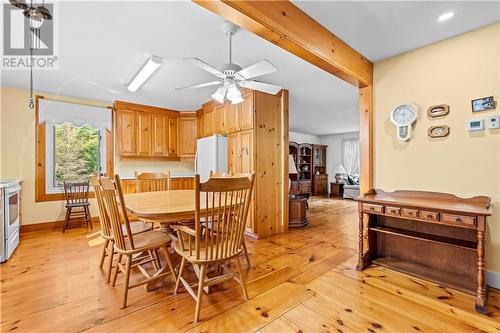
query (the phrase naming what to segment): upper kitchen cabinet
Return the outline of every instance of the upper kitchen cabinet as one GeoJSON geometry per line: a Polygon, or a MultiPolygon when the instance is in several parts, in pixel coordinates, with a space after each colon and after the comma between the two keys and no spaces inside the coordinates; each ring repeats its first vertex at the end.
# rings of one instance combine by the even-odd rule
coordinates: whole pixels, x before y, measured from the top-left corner
{"type": "Polygon", "coordinates": [[[178,136],[179,156],[182,158],[194,158],[196,151],[197,129],[197,117],[195,112],[190,113],[182,113],[178,119],[178,136]]]}
{"type": "Polygon", "coordinates": [[[206,137],[215,134],[229,134],[243,131],[251,129],[254,127],[254,103],[255,93],[252,91],[247,91],[242,96],[244,100],[241,104],[232,104],[229,102],[225,102],[224,104],[220,104],[214,101],[211,101],[203,105],[202,120],[204,123],[205,132],[200,134],[200,137],[206,137]]]}
{"type": "Polygon", "coordinates": [[[172,110],[120,101],[115,101],[113,109],[115,114],[115,128],[117,147],[117,152],[121,159],[148,159],[179,160],[178,133],[178,120],[180,113],[176,111],[172,110]]]}
{"type": "Polygon", "coordinates": [[[137,148],[137,115],[135,111],[125,110],[127,109],[121,109],[120,112],[116,112],[115,121],[116,122],[117,138],[116,140],[119,148],[120,156],[129,157],[136,156],[137,148]]]}

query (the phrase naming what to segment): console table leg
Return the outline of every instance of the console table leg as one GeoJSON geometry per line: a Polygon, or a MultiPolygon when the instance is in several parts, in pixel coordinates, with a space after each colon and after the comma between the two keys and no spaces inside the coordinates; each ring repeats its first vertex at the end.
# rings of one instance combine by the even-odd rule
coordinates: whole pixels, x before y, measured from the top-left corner
{"type": "Polygon", "coordinates": [[[361,204],[358,205],[360,205],[359,210],[359,224],[358,245],[358,263],[356,267],[356,269],[360,271],[364,269],[366,266],[364,255],[364,213],[363,215],[361,204]]]}
{"type": "Polygon", "coordinates": [[[486,304],[487,298],[487,290],[485,276],[485,269],[486,265],[485,260],[485,222],[483,218],[478,221],[477,236],[477,289],[475,309],[476,311],[484,314],[487,313],[487,308],[486,304]]]}

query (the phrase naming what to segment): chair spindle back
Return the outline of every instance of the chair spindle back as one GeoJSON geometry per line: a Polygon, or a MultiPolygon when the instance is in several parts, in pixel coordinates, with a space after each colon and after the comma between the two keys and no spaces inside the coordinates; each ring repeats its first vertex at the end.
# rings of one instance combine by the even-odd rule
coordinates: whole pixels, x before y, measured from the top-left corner
{"type": "Polygon", "coordinates": [[[196,185],[195,210],[195,255],[197,260],[214,260],[231,257],[241,252],[242,248],[243,236],[254,183],[254,173],[250,177],[210,178],[206,183],[201,183],[198,174],[195,179],[196,185]],[[202,204],[209,209],[201,209],[202,204]],[[202,238],[202,230],[204,230],[204,234],[202,238]]]}
{"type": "Polygon", "coordinates": [[[99,211],[99,215],[101,226],[102,232],[105,237],[111,237],[112,235],[111,231],[111,227],[108,214],[107,214],[104,201],[102,188],[101,186],[99,177],[94,174],[91,178],[91,185],[93,186],[96,199],[99,211]]]}
{"type": "Polygon", "coordinates": [[[166,191],[170,191],[170,172],[164,173],[143,173],[135,172],[136,186],[136,190],[139,194],[139,192],[166,191]]]}
{"type": "Polygon", "coordinates": [[[64,188],[65,199],[68,204],[80,204],[88,202],[89,182],[63,182],[64,188]]]}
{"type": "Polygon", "coordinates": [[[123,193],[121,186],[121,181],[118,175],[115,175],[115,179],[108,177],[101,177],[100,180],[107,216],[108,215],[116,246],[123,251],[135,249],[131,228],[126,209],[123,193]],[[127,239],[125,237],[122,227],[122,219],[125,226],[127,239]]]}

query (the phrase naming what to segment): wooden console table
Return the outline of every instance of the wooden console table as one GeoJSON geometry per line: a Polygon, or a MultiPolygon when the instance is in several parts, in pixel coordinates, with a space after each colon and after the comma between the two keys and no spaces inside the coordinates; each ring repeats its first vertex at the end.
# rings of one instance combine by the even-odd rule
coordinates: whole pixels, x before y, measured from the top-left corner
{"type": "Polygon", "coordinates": [[[468,293],[476,296],[475,311],[485,314],[488,288],[485,281],[486,218],[492,214],[489,197],[479,196],[468,199],[462,199],[450,194],[418,191],[403,191],[387,192],[377,189],[368,192],[361,197],[357,198],[359,210],[359,227],[358,270],[362,270],[373,263],[468,293]]]}

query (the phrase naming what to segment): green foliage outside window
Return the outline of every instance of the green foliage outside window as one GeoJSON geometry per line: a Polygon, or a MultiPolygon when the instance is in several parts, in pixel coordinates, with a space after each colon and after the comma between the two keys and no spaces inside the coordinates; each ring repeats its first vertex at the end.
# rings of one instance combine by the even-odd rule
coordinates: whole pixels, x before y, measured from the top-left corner
{"type": "Polygon", "coordinates": [[[65,123],[54,127],[54,138],[55,142],[54,147],[55,152],[54,157],[55,173],[54,182],[54,186],[62,186],[64,181],[77,182],[81,182],[88,181],[94,172],[99,172],[100,161],[99,146],[99,130],[89,125],[85,125],[81,127],[76,127],[69,123],[65,123]]]}

